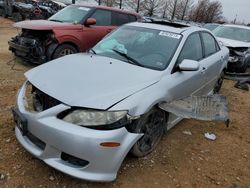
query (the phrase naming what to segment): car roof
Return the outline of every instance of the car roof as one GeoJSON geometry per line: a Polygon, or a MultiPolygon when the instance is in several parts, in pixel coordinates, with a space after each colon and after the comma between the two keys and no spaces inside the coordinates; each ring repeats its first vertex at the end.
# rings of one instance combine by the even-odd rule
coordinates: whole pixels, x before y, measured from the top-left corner
{"type": "Polygon", "coordinates": [[[126,24],[126,25],[133,26],[142,27],[150,29],[154,29],[159,30],[171,32],[180,34],[186,31],[194,31],[192,32],[203,30],[205,29],[200,28],[200,27],[183,24],[182,23],[172,22],[164,21],[160,22],[156,21],[158,22],[134,22],[126,24]]]}
{"type": "Polygon", "coordinates": [[[222,25],[225,26],[238,28],[246,29],[250,30],[250,27],[241,25],[227,24],[222,25]]]}
{"type": "Polygon", "coordinates": [[[74,5],[72,4],[71,6],[79,6],[93,8],[112,11],[123,13],[129,14],[139,17],[141,17],[141,15],[135,12],[132,12],[116,8],[104,6],[97,6],[87,5],[83,3],[79,3],[75,4],[74,5]]]}

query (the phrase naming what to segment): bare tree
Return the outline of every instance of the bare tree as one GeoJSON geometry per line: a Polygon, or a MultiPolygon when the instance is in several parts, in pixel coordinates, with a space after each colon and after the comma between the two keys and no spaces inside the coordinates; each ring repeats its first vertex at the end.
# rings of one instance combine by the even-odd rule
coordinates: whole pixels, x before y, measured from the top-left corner
{"type": "Polygon", "coordinates": [[[190,19],[196,22],[206,22],[204,23],[213,22],[220,22],[223,18],[222,13],[223,15],[222,7],[221,3],[219,1],[201,0],[200,0],[197,5],[193,6],[193,10],[191,14],[190,15],[190,19]]]}
{"type": "Polygon", "coordinates": [[[142,11],[143,11],[145,15],[150,16],[158,15],[160,12],[161,14],[162,8],[164,5],[164,1],[162,0],[144,0],[142,4],[142,11]]]}
{"type": "Polygon", "coordinates": [[[143,0],[125,0],[124,2],[125,6],[130,8],[138,13],[139,12],[141,11],[141,5],[143,2],[143,0]]]}

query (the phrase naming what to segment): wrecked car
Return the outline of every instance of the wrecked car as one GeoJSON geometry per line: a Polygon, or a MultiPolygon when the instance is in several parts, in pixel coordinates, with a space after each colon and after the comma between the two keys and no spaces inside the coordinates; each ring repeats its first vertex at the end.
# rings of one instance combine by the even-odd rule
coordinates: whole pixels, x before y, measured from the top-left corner
{"type": "Polygon", "coordinates": [[[15,56],[27,62],[38,64],[44,63],[48,61],[62,56],[79,52],[84,52],[93,46],[105,36],[118,26],[126,23],[140,20],[140,15],[136,13],[132,13],[118,9],[98,6],[94,6],[92,7],[78,4],[68,6],[55,14],[47,20],[37,20],[18,22],[13,26],[21,30],[20,33],[9,41],[9,50],[13,52],[15,56]]]}
{"type": "Polygon", "coordinates": [[[43,1],[33,0],[15,0],[17,1],[11,0],[6,0],[2,1],[0,0],[0,16],[6,17],[10,17],[16,22],[27,19],[46,19],[48,18],[66,6],[65,4],[60,2],[48,0],[43,1]]]}
{"type": "Polygon", "coordinates": [[[245,26],[233,25],[222,25],[218,27],[213,31],[214,34],[218,39],[220,41],[227,47],[229,48],[230,52],[230,56],[229,58],[227,72],[244,73],[246,70],[249,65],[250,67],[250,27],[245,26]]]}
{"type": "Polygon", "coordinates": [[[21,88],[17,96],[17,105],[13,112],[15,124],[15,132],[17,139],[24,148],[53,168],[75,177],[93,181],[111,181],[115,179],[122,162],[129,151],[136,157],[141,157],[147,155],[153,151],[159,142],[164,132],[170,129],[185,117],[212,120],[224,121],[228,119],[225,111],[226,105],[219,105],[225,100],[212,93],[218,93],[221,87],[223,72],[227,64],[229,51],[226,47],[220,46],[214,36],[208,31],[201,28],[163,21],[153,21],[149,23],[134,22],[122,26],[102,40],[87,53],[69,55],[39,66],[25,73],[27,79],[21,88]],[[183,100],[186,105],[180,109],[179,100],[183,100]]]}

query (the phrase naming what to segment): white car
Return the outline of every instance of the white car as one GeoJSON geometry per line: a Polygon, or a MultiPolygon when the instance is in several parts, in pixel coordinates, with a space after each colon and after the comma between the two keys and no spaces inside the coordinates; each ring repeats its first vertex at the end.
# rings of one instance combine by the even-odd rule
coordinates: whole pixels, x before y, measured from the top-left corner
{"type": "Polygon", "coordinates": [[[229,48],[230,52],[230,54],[227,71],[228,72],[244,73],[246,70],[249,65],[250,67],[250,27],[237,25],[221,25],[214,30],[212,31],[219,41],[221,41],[225,46],[229,48]]]}
{"type": "Polygon", "coordinates": [[[229,52],[227,48],[220,46],[214,36],[206,29],[161,21],[156,21],[151,23],[132,23],[122,26],[99,42],[89,53],[74,54],[57,59],[37,67],[25,73],[27,80],[21,88],[17,97],[17,106],[13,111],[16,126],[15,133],[18,140],[26,150],[52,167],[70,175],[79,178],[94,181],[111,181],[115,179],[118,171],[123,160],[129,151],[137,157],[144,156],[152,152],[160,140],[164,132],[174,126],[184,117],[195,118],[207,120],[226,120],[221,110],[218,111],[217,97],[207,95],[219,92],[222,82],[223,71],[226,67],[229,52]],[[212,113],[204,113],[202,107],[206,104],[212,113]],[[196,109],[189,109],[190,103],[196,109]]]}

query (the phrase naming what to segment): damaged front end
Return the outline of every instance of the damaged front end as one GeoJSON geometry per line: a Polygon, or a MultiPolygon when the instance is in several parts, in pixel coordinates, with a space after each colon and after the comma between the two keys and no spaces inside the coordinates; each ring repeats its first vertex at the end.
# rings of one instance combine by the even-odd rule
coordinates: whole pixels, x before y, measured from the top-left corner
{"type": "Polygon", "coordinates": [[[230,55],[228,63],[227,72],[244,73],[249,65],[250,65],[250,48],[246,47],[228,47],[230,51],[230,55]]]}
{"type": "Polygon", "coordinates": [[[8,42],[9,46],[9,50],[13,52],[15,56],[21,59],[26,62],[37,64],[39,64],[47,62],[50,58],[54,49],[55,49],[56,45],[56,40],[54,36],[53,31],[49,30],[40,31],[36,30],[22,29],[22,33],[13,38],[8,42]]]}

